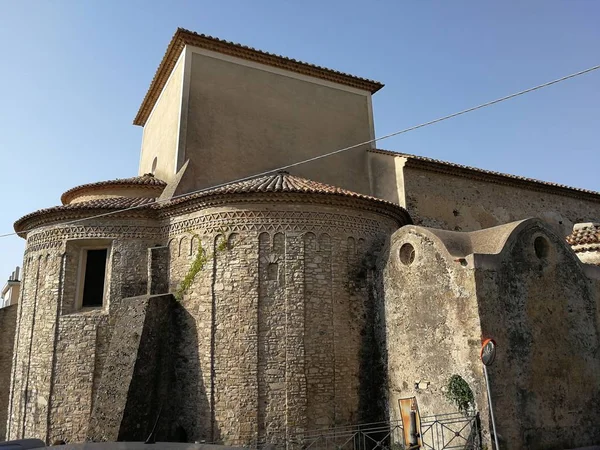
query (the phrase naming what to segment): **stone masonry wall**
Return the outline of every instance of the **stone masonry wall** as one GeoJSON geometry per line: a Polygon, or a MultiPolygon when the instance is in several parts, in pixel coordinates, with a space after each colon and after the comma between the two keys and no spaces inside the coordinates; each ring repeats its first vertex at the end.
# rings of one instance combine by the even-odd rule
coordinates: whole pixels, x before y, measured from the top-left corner
{"type": "MultiPolygon", "coordinates": [[[[383,256],[379,282],[379,303],[381,309],[381,322],[385,332],[384,338],[385,352],[383,356],[388,376],[388,399],[390,420],[401,420],[398,399],[416,397],[421,417],[459,412],[457,407],[446,399],[445,392],[449,378],[453,375],[459,375],[470,385],[475,397],[475,409],[481,413],[485,438],[489,439],[487,432],[487,397],[479,355],[482,334],[479,319],[473,267],[464,266],[449,255],[439,241],[419,227],[409,226],[398,231],[392,236],[391,244],[383,256]]],[[[423,439],[427,444],[436,448],[441,447],[440,443],[431,441],[431,433],[423,439]]],[[[464,442],[458,438],[454,444],[464,442]]]]}
{"type": "Polygon", "coordinates": [[[23,288],[19,304],[18,323],[11,385],[10,414],[8,425],[9,439],[25,436],[45,439],[47,433],[49,404],[52,383],[51,368],[53,364],[57,322],[57,297],[60,289],[63,270],[63,259],[60,248],[55,249],[27,252],[24,260],[23,288]]]}
{"type": "Polygon", "coordinates": [[[489,369],[489,374],[498,430],[503,448],[525,449],[574,448],[600,443],[600,378],[600,331],[596,312],[600,298],[594,284],[598,281],[587,278],[585,268],[561,237],[556,235],[540,224],[533,222],[521,230],[512,245],[494,258],[485,258],[476,274],[477,292],[482,330],[497,341],[498,351],[496,362],[489,369]]]}
{"type": "MultiPolygon", "coordinates": [[[[400,224],[385,213],[333,201],[328,204],[310,203],[246,204],[205,209],[155,222],[146,218],[100,220],[80,226],[43,227],[28,235],[23,284],[11,384],[9,429],[11,438],[36,437],[50,442],[59,438],[73,443],[88,438],[90,419],[101,393],[107,389],[102,377],[117,322],[114,317],[125,298],[168,289],[179,297],[174,309],[172,348],[174,389],[164,409],[170,425],[166,433],[184,441],[202,440],[241,444],[257,442],[283,443],[308,430],[359,421],[364,418],[366,385],[373,378],[363,376],[369,361],[372,328],[368,285],[375,252],[400,224]],[[91,247],[108,249],[104,306],[81,309],[76,305],[83,249],[91,247]],[[185,293],[178,290],[195,262],[199,270],[185,293]],[[202,261],[197,259],[199,249],[204,251],[202,261]]],[[[128,427],[140,418],[131,416],[128,427]]]]}
{"type": "MultiPolygon", "coordinates": [[[[162,407],[168,406],[168,392],[170,381],[170,329],[173,300],[172,295],[160,295],[156,296],[143,296],[124,299],[119,306],[111,311],[113,325],[111,335],[109,352],[103,368],[100,384],[95,397],[86,437],[94,441],[142,441],[148,436],[162,407]]],[[[163,423],[168,422],[168,415],[161,414],[163,423]]]]}
{"type": "Polygon", "coordinates": [[[171,290],[175,292],[191,267],[200,244],[206,252],[207,259],[187,292],[182,296],[178,313],[175,383],[181,388],[175,402],[179,405],[177,421],[191,440],[203,439],[234,444],[265,442],[280,444],[306,430],[356,422],[361,418],[361,360],[364,356],[365,310],[368,299],[366,269],[361,270],[365,257],[399,225],[395,221],[375,214],[315,205],[279,205],[274,210],[255,205],[251,208],[208,210],[173,219],[169,241],[171,290]]]}
{"type": "Polygon", "coordinates": [[[8,423],[9,438],[34,437],[49,441],[64,439],[71,442],[85,440],[90,413],[108,346],[110,331],[107,316],[112,306],[129,294],[145,294],[147,289],[147,249],[161,242],[157,226],[144,219],[137,220],[134,226],[128,219],[97,221],[94,225],[42,228],[29,234],[25,255],[22,296],[19,305],[13,369],[10,391],[10,415],[8,423]],[[77,284],[81,249],[89,245],[109,246],[109,259],[106,272],[107,288],[103,308],[79,311],[76,306],[77,284]]]}
{"type": "Polygon", "coordinates": [[[14,344],[16,330],[18,305],[14,304],[0,309],[0,442],[6,439],[6,427],[8,415],[9,404],[10,384],[14,344]]]}
{"type": "Polygon", "coordinates": [[[556,449],[582,447],[600,442],[599,427],[600,383],[597,376],[600,371],[598,313],[598,273],[595,267],[582,265],[570,247],[542,221],[532,219],[473,233],[456,233],[413,226],[405,227],[394,234],[389,249],[384,255],[379,285],[385,336],[390,419],[399,419],[398,399],[416,396],[421,416],[457,411],[446,399],[446,385],[450,376],[456,373],[467,381],[475,395],[475,407],[480,412],[485,441],[491,441],[485,386],[479,354],[482,339],[493,338],[497,344],[497,358],[488,369],[500,447],[510,449],[556,449]]]}
{"type": "Polygon", "coordinates": [[[416,224],[434,228],[458,231],[474,231],[532,217],[540,218],[548,222],[561,237],[569,235],[575,223],[600,220],[600,202],[543,192],[517,187],[405,167],[403,171],[403,196],[406,200],[405,206],[416,224]]]}

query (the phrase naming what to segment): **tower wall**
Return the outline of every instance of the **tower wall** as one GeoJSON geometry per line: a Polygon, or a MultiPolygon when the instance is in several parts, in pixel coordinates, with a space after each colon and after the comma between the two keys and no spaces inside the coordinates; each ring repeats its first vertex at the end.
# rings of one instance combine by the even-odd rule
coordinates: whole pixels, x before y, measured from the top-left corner
{"type": "Polygon", "coordinates": [[[102,368],[110,340],[109,314],[122,298],[145,294],[147,289],[147,249],[161,241],[156,224],[140,218],[133,223],[127,220],[100,220],[80,226],[66,226],[42,227],[28,234],[25,257],[21,300],[19,304],[9,403],[8,435],[10,439],[34,437],[51,442],[58,438],[74,442],[85,440],[94,397],[100,381],[102,368]],[[80,278],[81,248],[100,245],[109,247],[106,274],[107,281],[103,307],[82,310],[76,307],[77,283],[80,278]]]}
{"type": "Polygon", "coordinates": [[[182,115],[182,105],[184,64],[184,52],[172,72],[159,97],[143,129],[140,161],[139,168],[139,176],[148,173],[154,173],[159,179],[169,182],[173,180],[175,174],[179,168],[177,158],[180,141],[180,123],[182,115]],[[152,167],[156,157],[156,168],[152,167]]]}
{"type": "MultiPolygon", "coordinates": [[[[374,137],[370,92],[187,45],[144,128],[140,174],[152,171],[152,161],[157,158],[156,176],[171,182],[188,159],[189,164],[177,193],[189,192],[275,169],[302,160],[370,140],[374,137]]],[[[294,174],[370,195],[366,149],[368,145],[294,169],[294,174]]]]}
{"type": "Polygon", "coordinates": [[[368,293],[374,253],[399,224],[395,220],[373,212],[358,211],[351,208],[309,204],[241,204],[226,208],[213,208],[172,219],[170,243],[172,291],[176,289],[189,272],[201,243],[207,257],[187,292],[181,294],[176,355],[176,384],[181,387],[174,402],[179,412],[179,422],[191,440],[221,441],[232,444],[250,444],[257,441],[281,444],[305,431],[367,420],[368,374],[372,349],[369,345],[373,329],[371,300],[368,293]]]}
{"type": "Polygon", "coordinates": [[[0,393],[0,441],[6,440],[6,427],[8,415],[10,393],[9,389],[12,371],[14,345],[17,322],[17,318],[18,306],[15,299],[12,299],[15,303],[0,309],[0,386],[2,386],[0,393]]]}

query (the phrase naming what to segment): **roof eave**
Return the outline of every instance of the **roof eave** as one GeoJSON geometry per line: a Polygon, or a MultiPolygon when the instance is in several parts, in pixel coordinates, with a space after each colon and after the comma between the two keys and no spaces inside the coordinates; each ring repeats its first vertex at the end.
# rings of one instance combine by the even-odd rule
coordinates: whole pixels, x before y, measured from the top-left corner
{"type": "Polygon", "coordinates": [[[144,126],[146,122],[180,55],[186,45],[191,45],[250,60],[264,64],[285,69],[349,86],[374,93],[384,87],[383,83],[354,76],[333,70],[262,51],[209,36],[196,33],[182,28],[178,28],[171,40],[147,91],[135,118],[132,124],[140,126],[144,126]]]}
{"type": "Polygon", "coordinates": [[[593,191],[516,175],[509,174],[481,169],[429,158],[408,154],[379,149],[369,149],[368,152],[388,155],[392,157],[401,157],[406,159],[406,167],[417,169],[434,171],[440,173],[452,174],[466,178],[486,181],[497,184],[522,187],[537,191],[545,192],[577,198],[585,198],[593,201],[600,202],[600,192],[593,191]]]}

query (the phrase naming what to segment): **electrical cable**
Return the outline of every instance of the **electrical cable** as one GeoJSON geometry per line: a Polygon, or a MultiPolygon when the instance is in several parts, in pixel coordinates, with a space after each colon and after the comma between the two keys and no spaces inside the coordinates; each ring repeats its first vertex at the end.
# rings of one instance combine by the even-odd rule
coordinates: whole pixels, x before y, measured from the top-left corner
{"type": "MultiPolygon", "coordinates": [[[[69,225],[88,220],[100,218],[145,207],[151,204],[153,205],[171,201],[179,198],[201,193],[236,183],[245,181],[312,162],[366,145],[374,143],[447,120],[508,100],[591,72],[600,69],[600,64],[587,69],[579,71],[545,83],[487,102],[426,122],[369,140],[330,152],[273,169],[212,186],[194,191],[149,203],[133,206],[83,218],[60,223],[60,225],[69,225]]],[[[13,232],[0,235],[0,238],[16,235],[19,233],[13,232]]],[[[25,233],[31,231],[31,229],[20,232],[25,233]]]]}

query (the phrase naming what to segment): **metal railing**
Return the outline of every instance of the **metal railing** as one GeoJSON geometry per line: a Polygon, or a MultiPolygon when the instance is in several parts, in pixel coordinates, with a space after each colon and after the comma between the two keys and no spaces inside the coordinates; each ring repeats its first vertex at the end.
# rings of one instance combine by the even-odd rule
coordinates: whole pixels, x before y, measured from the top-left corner
{"type": "Polygon", "coordinates": [[[391,450],[404,448],[393,443],[402,443],[403,430],[402,423],[398,422],[381,422],[342,427],[324,430],[315,430],[295,437],[290,440],[291,447],[307,450],[373,450],[377,449],[386,450],[391,450]]]}
{"type": "MultiPolygon", "coordinates": [[[[403,444],[403,427],[401,421],[381,422],[311,431],[295,436],[288,441],[288,448],[307,450],[400,450],[405,448],[403,444]]],[[[471,450],[481,450],[481,444],[479,419],[477,414],[467,415],[460,413],[455,413],[423,417],[421,421],[421,450],[450,450],[454,449],[471,450]]]]}
{"type": "MultiPolygon", "coordinates": [[[[269,442],[269,438],[257,439],[256,435],[239,436],[234,443],[225,438],[226,443],[251,449],[262,450],[277,450],[281,449],[294,450],[409,450],[403,444],[404,431],[402,421],[387,421],[313,430],[291,436],[284,442],[269,442]]],[[[477,413],[467,415],[460,413],[452,413],[423,417],[421,419],[420,437],[421,447],[411,447],[411,450],[482,450],[479,417],[477,413]]],[[[215,443],[224,443],[220,441],[215,443]]]]}
{"type": "Polygon", "coordinates": [[[482,448],[479,418],[478,414],[466,415],[459,413],[448,414],[425,417],[421,419],[421,433],[422,449],[429,450],[448,450],[452,449],[475,450],[479,450],[482,448]]]}

